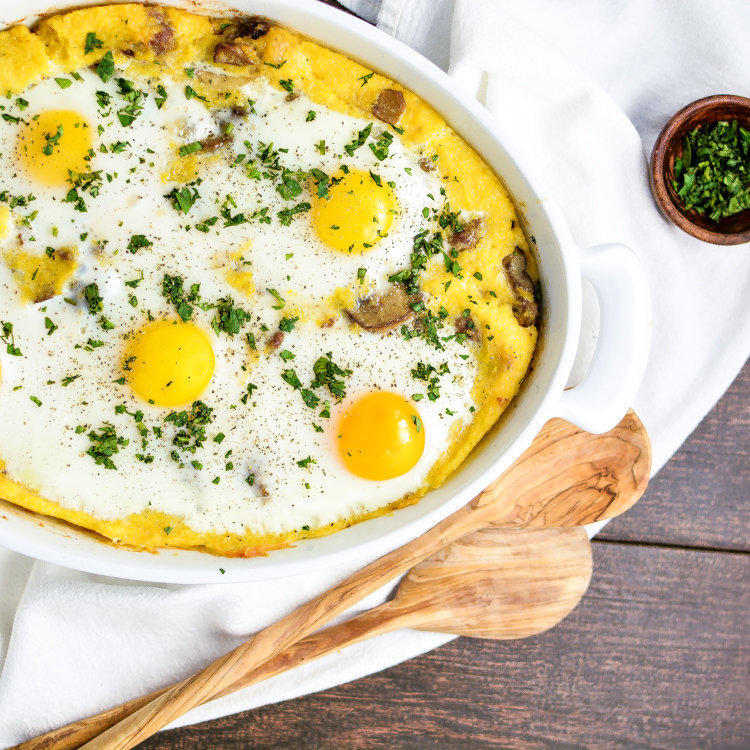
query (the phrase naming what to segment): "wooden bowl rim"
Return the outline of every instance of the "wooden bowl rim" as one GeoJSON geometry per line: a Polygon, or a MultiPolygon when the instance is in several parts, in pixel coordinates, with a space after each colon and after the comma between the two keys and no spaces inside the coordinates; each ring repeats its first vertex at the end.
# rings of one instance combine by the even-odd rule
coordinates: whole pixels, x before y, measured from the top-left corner
{"type": "MultiPolygon", "coordinates": [[[[727,106],[735,106],[745,110],[750,121],[750,99],[739,95],[720,94],[702,98],[692,102],[681,109],[670,118],[655,141],[651,154],[649,175],[651,188],[655,201],[666,218],[691,236],[708,243],[724,245],[734,245],[750,242],[750,220],[747,228],[733,232],[709,229],[696,223],[692,217],[693,212],[685,209],[676,197],[672,196],[673,191],[665,179],[667,163],[674,147],[675,136],[685,122],[716,105],[727,106]]],[[[703,122],[719,121],[720,117],[707,116],[703,122]]]]}

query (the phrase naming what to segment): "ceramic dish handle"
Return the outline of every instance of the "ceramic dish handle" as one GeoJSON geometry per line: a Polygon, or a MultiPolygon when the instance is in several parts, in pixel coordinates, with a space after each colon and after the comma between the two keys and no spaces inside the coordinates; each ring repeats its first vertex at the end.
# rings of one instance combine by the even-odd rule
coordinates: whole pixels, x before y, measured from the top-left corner
{"type": "Polygon", "coordinates": [[[564,392],[557,410],[559,416],[592,433],[603,433],[613,428],[630,408],[643,376],[649,352],[651,333],[651,310],[649,288],[643,269],[635,255],[627,246],[614,242],[579,250],[582,276],[591,282],[597,295],[600,309],[600,327],[598,341],[590,367],[582,382],[564,392]]]}

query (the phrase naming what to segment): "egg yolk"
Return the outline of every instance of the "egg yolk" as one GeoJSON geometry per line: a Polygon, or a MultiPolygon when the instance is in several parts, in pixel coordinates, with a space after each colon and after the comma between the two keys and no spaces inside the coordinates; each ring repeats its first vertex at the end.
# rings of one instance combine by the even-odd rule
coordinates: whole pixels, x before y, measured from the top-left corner
{"type": "Polygon", "coordinates": [[[376,391],[362,397],[345,409],[338,423],[337,446],[344,464],[354,475],[371,480],[387,480],[404,474],[416,465],[424,450],[425,430],[416,408],[399,394],[387,391],[376,391]]]}
{"type": "Polygon", "coordinates": [[[19,133],[17,146],[20,157],[29,175],[39,183],[50,186],[63,186],[69,176],[69,171],[84,173],[89,171],[88,163],[84,157],[88,156],[92,145],[90,128],[86,120],[76,112],[68,110],[50,110],[41,113],[36,119],[32,119],[19,133]]]}
{"type": "Polygon", "coordinates": [[[151,323],[139,331],[133,339],[126,355],[125,368],[128,380],[135,393],[145,400],[160,406],[175,406],[188,403],[198,398],[210,381],[214,372],[215,360],[213,349],[207,335],[194,324],[162,320],[151,323]]]}
{"type": "Polygon", "coordinates": [[[341,181],[329,187],[329,198],[317,197],[313,206],[312,220],[315,231],[321,240],[330,247],[341,252],[361,252],[377,244],[389,231],[398,205],[392,190],[381,177],[376,181],[369,173],[352,169],[341,181]]]}

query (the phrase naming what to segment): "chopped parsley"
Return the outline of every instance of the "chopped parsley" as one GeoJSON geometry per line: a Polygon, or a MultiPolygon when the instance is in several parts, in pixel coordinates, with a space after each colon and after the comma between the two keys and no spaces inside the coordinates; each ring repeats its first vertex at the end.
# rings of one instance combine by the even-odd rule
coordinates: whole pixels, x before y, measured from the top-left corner
{"type": "Polygon", "coordinates": [[[112,51],[107,51],[106,53],[99,62],[96,68],[96,73],[105,84],[111,79],[114,74],[114,61],[112,51]]]}
{"type": "Polygon", "coordinates": [[[137,117],[141,114],[146,94],[136,89],[131,81],[123,78],[118,78],[117,83],[119,91],[122,96],[127,103],[116,112],[121,125],[124,127],[130,126],[137,117]]]}
{"type": "Polygon", "coordinates": [[[184,157],[202,150],[203,147],[201,141],[197,141],[181,146],[178,150],[179,156],[184,157]]]}
{"type": "Polygon", "coordinates": [[[353,156],[355,150],[361,147],[365,143],[371,132],[372,128],[372,123],[370,123],[362,130],[360,130],[356,138],[350,143],[344,146],[344,149],[349,156],[353,156]]]}
{"type": "Polygon", "coordinates": [[[93,315],[100,313],[103,309],[103,299],[100,294],[96,283],[92,283],[83,288],[83,294],[89,313],[93,315]]]}
{"type": "Polygon", "coordinates": [[[187,214],[196,201],[200,196],[197,189],[186,186],[180,189],[174,187],[165,197],[171,200],[173,207],[178,211],[187,214]]]}
{"type": "Polygon", "coordinates": [[[48,156],[52,155],[55,147],[59,146],[59,142],[63,134],[63,126],[58,124],[55,133],[44,133],[45,145],[42,149],[42,153],[48,156]]]}
{"type": "Polygon", "coordinates": [[[163,85],[159,84],[156,89],[158,95],[154,99],[156,105],[158,109],[161,109],[163,105],[166,101],[168,97],[166,89],[163,85]]]}
{"type": "Polygon", "coordinates": [[[393,135],[388,131],[383,131],[376,143],[369,143],[369,146],[376,158],[381,161],[387,158],[388,156],[390,146],[393,141],[393,135]]]}
{"type": "Polygon", "coordinates": [[[319,357],[314,364],[313,369],[315,378],[311,384],[311,388],[317,388],[325,385],[333,396],[340,400],[345,397],[345,381],[338,379],[346,377],[352,374],[351,370],[341,368],[331,360],[332,354],[333,353],[329,352],[324,356],[319,357]]]}
{"type": "Polygon", "coordinates": [[[2,331],[0,335],[0,341],[6,344],[6,350],[9,355],[16,356],[22,356],[22,352],[15,344],[13,329],[13,324],[6,321],[1,321],[2,331]]]}
{"type": "Polygon", "coordinates": [[[267,291],[277,300],[277,304],[272,306],[274,310],[275,309],[282,309],[285,305],[285,301],[278,291],[274,289],[268,288],[267,291]]]}
{"type": "Polygon", "coordinates": [[[185,322],[189,321],[192,317],[194,309],[191,303],[195,303],[200,299],[199,288],[200,284],[193,284],[187,293],[184,288],[184,278],[165,274],[162,280],[162,295],[173,304],[179,317],[185,322]]]}
{"type": "Polygon", "coordinates": [[[231,297],[228,296],[219,300],[215,306],[217,312],[211,324],[214,331],[218,334],[223,331],[231,336],[239,333],[244,324],[251,319],[251,315],[242,309],[235,306],[231,297]]]}
{"type": "Polygon", "coordinates": [[[194,98],[202,101],[206,103],[209,102],[207,98],[198,94],[190,85],[186,85],[184,90],[185,96],[188,99],[194,98]]]}
{"type": "Polygon", "coordinates": [[[307,202],[301,202],[295,206],[278,212],[277,214],[282,225],[287,226],[291,225],[291,221],[296,214],[307,212],[311,209],[311,204],[307,202]]]}
{"type": "Polygon", "coordinates": [[[358,78],[357,80],[361,81],[361,87],[364,87],[370,80],[373,76],[375,72],[371,72],[369,73],[364,75],[358,78]]]}
{"type": "Polygon", "coordinates": [[[153,246],[153,242],[149,240],[143,234],[136,234],[131,236],[126,249],[131,253],[134,254],[139,250],[149,248],[153,246]]]}
{"type": "Polygon", "coordinates": [[[279,330],[286,332],[291,332],[294,328],[296,323],[299,319],[298,315],[297,317],[286,317],[282,318],[279,324],[279,330]]]}
{"type": "Polygon", "coordinates": [[[103,47],[103,40],[98,39],[95,32],[88,32],[85,38],[84,49],[84,53],[88,54],[95,50],[103,47]]]}
{"type": "Polygon", "coordinates": [[[173,424],[178,430],[172,440],[172,444],[183,451],[194,453],[202,446],[206,439],[206,426],[213,421],[213,409],[201,401],[195,400],[189,411],[171,412],[164,420],[173,424]]]}
{"type": "MultiPolygon", "coordinates": [[[[108,469],[117,469],[111,457],[119,452],[120,448],[128,444],[129,440],[117,435],[115,426],[106,421],[98,431],[92,430],[88,433],[89,440],[92,444],[85,453],[92,457],[97,465],[101,465],[108,469]]],[[[79,432],[80,427],[75,431],[79,432]]]]}
{"type": "Polygon", "coordinates": [[[686,209],[693,210],[715,222],[750,208],[750,131],[736,121],[721,121],[694,129],[684,136],[682,154],[675,159],[672,185],[686,209]]]}

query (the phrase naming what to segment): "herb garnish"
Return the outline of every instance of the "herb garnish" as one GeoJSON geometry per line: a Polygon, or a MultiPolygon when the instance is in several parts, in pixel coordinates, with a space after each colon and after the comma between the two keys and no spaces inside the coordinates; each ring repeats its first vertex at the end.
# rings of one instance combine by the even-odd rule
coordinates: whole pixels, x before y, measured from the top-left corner
{"type": "Polygon", "coordinates": [[[180,428],[174,437],[172,443],[183,451],[194,453],[202,446],[206,439],[206,425],[210,424],[213,419],[213,409],[201,401],[194,401],[189,411],[171,412],[164,420],[171,423],[180,428]]]}
{"type": "Polygon", "coordinates": [[[6,344],[6,350],[9,355],[16,356],[22,356],[22,352],[15,344],[13,329],[13,324],[7,321],[1,321],[2,328],[2,332],[0,335],[0,341],[6,344]]]}
{"type": "Polygon", "coordinates": [[[363,130],[359,131],[358,136],[351,143],[344,146],[344,150],[351,156],[353,156],[354,152],[364,144],[369,136],[372,129],[372,123],[369,123],[363,130]]]}
{"type": "Polygon", "coordinates": [[[228,296],[219,300],[214,306],[217,311],[215,318],[211,322],[212,327],[218,335],[221,331],[228,333],[231,337],[238,333],[245,323],[251,319],[251,315],[239,307],[235,307],[234,303],[231,297],[228,296]]]}
{"type": "Polygon", "coordinates": [[[131,253],[134,254],[140,249],[148,248],[153,246],[153,242],[149,240],[142,233],[131,236],[126,249],[131,253]]]}
{"type": "Polygon", "coordinates": [[[184,289],[184,278],[165,274],[162,281],[162,293],[165,298],[172,302],[179,317],[185,322],[189,321],[192,317],[194,309],[192,303],[197,302],[200,298],[199,290],[200,284],[192,284],[188,293],[184,289]]]}
{"type": "Polygon", "coordinates": [[[674,178],[671,183],[686,208],[707,216],[714,222],[750,208],[750,131],[735,121],[718,121],[710,127],[706,126],[694,129],[684,137],[682,155],[674,160],[674,178]]]}
{"type": "Polygon", "coordinates": [[[97,66],[96,71],[102,81],[106,83],[111,79],[114,74],[114,61],[112,51],[107,51],[100,61],[97,66]]]}
{"type": "Polygon", "coordinates": [[[173,206],[176,210],[187,214],[196,201],[200,196],[197,189],[186,186],[180,189],[174,187],[165,197],[171,200],[173,206]]]}
{"type": "Polygon", "coordinates": [[[88,54],[96,49],[102,48],[103,44],[102,40],[98,39],[95,32],[88,32],[85,38],[84,49],[84,53],[88,54]]]}
{"type": "MultiPolygon", "coordinates": [[[[88,433],[88,437],[92,444],[86,452],[86,453],[92,457],[97,465],[102,465],[107,469],[117,469],[111,457],[119,452],[120,447],[126,446],[130,440],[117,435],[115,426],[106,421],[97,433],[94,429],[88,433]]],[[[76,432],[86,430],[79,427],[76,432]]]]}
{"type": "Polygon", "coordinates": [[[314,364],[313,369],[315,378],[311,384],[311,388],[317,388],[325,385],[333,396],[340,400],[346,396],[344,380],[337,379],[346,377],[352,374],[351,370],[342,368],[332,361],[332,353],[329,352],[324,356],[319,357],[314,364]]]}

